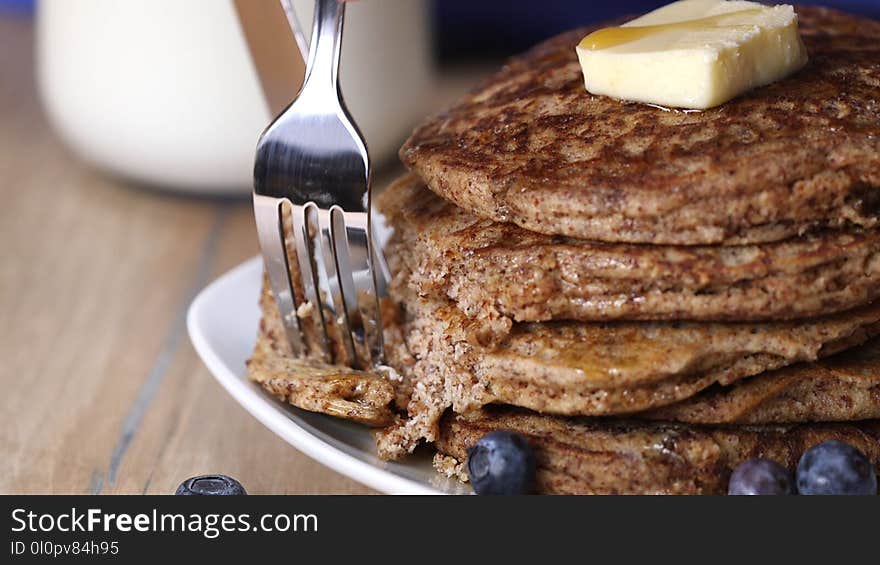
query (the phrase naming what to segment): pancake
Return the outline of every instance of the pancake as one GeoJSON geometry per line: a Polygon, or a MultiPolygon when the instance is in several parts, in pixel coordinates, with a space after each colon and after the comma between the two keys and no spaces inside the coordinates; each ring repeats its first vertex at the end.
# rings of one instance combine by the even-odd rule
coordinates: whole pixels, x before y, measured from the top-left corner
{"type": "Polygon", "coordinates": [[[752,91],[718,107],[700,112],[680,112],[592,95],[585,90],[574,46],[591,30],[586,28],[565,33],[514,59],[451,108],[418,127],[401,150],[401,158],[433,191],[480,217],[514,223],[533,231],[601,241],[665,244],[739,244],[782,240],[818,227],[876,226],[880,209],[880,45],[880,22],[818,7],[799,7],[800,30],[810,58],[805,68],[788,78],[752,91]]]}
{"type": "Polygon", "coordinates": [[[557,415],[621,415],[657,408],[685,400],[716,384],[725,386],[742,379],[799,362],[812,361],[860,344],[880,331],[880,304],[840,314],[796,322],[752,323],[619,322],[615,323],[559,322],[516,324],[502,342],[487,346],[479,343],[479,334],[472,333],[472,323],[451,303],[410,296],[397,297],[407,308],[402,336],[413,359],[406,370],[414,388],[407,409],[408,419],[379,433],[379,455],[392,459],[412,450],[422,439],[435,440],[438,420],[448,407],[462,413],[490,403],[506,404],[557,415]]]}
{"type": "Polygon", "coordinates": [[[339,417],[373,426],[389,425],[395,418],[395,401],[399,384],[379,373],[368,371],[357,371],[344,366],[324,364],[314,359],[295,357],[290,349],[275,300],[265,280],[260,298],[262,314],[255,347],[247,363],[248,377],[274,396],[285,402],[303,409],[339,417]]]}
{"type": "Polygon", "coordinates": [[[880,463],[880,421],[873,420],[842,424],[808,424],[789,426],[722,427],[692,426],[630,421],[626,422],[598,419],[569,419],[542,415],[516,409],[494,407],[466,415],[448,414],[442,422],[436,447],[441,456],[435,459],[441,471],[465,477],[461,463],[466,461],[468,449],[483,435],[496,430],[513,430],[526,436],[535,451],[537,462],[537,491],[547,494],[725,494],[730,473],[741,462],[754,457],[765,457],[793,470],[802,453],[811,446],[829,439],[844,441],[864,451],[876,466],[880,463]]]}
{"type": "Polygon", "coordinates": [[[875,338],[862,346],[848,350],[826,359],[795,365],[747,379],[726,387],[715,387],[695,396],[673,405],[639,414],[639,418],[706,424],[753,424],[819,422],[880,419],[880,339],[875,338]]]}
{"type": "Polygon", "coordinates": [[[406,270],[410,276],[394,281],[424,296],[439,296],[453,301],[468,317],[483,321],[489,331],[507,332],[513,322],[567,319],[590,321],[625,319],[729,320],[738,321],[802,318],[844,311],[870,302],[880,295],[880,231],[825,231],[781,242],[741,246],[664,246],[601,243],[533,233],[513,224],[479,219],[427,190],[416,177],[409,175],[398,180],[379,197],[379,207],[395,231],[387,254],[394,270],[406,270]]]}
{"type": "MultiPolygon", "coordinates": [[[[424,436],[435,440],[437,421],[452,399],[475,406],[493,400],[484,383],[476,382],[468,387],[469,376],[449,374],[461,368],[454,359],[446,366],[442,355],[430,354],[426,360],[416,361],[403,339],[404,324],[385,315],[388,360],[398,371],[358,371],[292,357],[273,298],[265,284],[260,301],[263,313],[255,349],[247,364],[249,377],[278,398],[300,408],[379,427],[390,426],[379,434],[380,454],[393,459],[404,454],[424,436]]],[[[840,354],[826,361],[803,363],[774,372],[766,372],[732,386],[712,388],[687,400],[653,412],[637,413],[637,417],[684,421],[694,423],[771,423],[880,418],[880,339],[840,354]]],[[[655,390],[632,383],[622,389],[594,390],[585,387],[583,404],[594,408],[591,413],[603,413],[601,401],[613,402],[645,396],[648,403],[664,399],[670,388],[691,392],[706,380],[706,374],[694,384],[671,377],[669,384],[662,378],[655,390]]],[[[491,390],[506,394],[523,386],[517,379],[505,380],[503,363],[494,370],[481,370],[491,390]]],[[[519,392],[524,405],[554,404],[557,388],[526,389],[519,392]]],[[[759,356],[728,371],[727,378],[734,378],[737,372],[757,371],[775,365],[767,355],[761,364],[759,356]]],[[[825,346],[829,351],[862,338],[858,331],[853,339],[844,339],[833,346],[825,346]]],[[[707,372],[709,379],[726,375],[717,369],[707,372]]],[[[516,366],[517,360],[508,353],[508,363],[516,366]]],[[[687,362],[680,349],[677,360],[687,362]]],[[[555,368],[551,361],[544,371],[555,368]]],[[[580,394],[574,385],[574,395],[580,394]]]]}

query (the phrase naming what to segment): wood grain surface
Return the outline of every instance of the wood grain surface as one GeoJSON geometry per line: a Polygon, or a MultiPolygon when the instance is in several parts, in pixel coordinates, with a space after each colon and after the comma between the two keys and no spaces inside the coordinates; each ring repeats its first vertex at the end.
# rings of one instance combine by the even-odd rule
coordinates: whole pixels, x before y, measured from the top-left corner
{"type": "Polygon", "coordinates": [[[40,111],[33,76],[31,21],[7,17],[0,19],[0,260],[0,493],[171,493],[186,477],[203,473],[224,473],[239,479],[251,493],[370,493],[366,488],[308,459],[262,426],[235,403],[213,379],[194,353],[185,330],[185,311],[192,297],[209,281],[258,251],[249,201],[197,199],[169,195],[110,178],[80,162],[57,140],[40,111]]]}

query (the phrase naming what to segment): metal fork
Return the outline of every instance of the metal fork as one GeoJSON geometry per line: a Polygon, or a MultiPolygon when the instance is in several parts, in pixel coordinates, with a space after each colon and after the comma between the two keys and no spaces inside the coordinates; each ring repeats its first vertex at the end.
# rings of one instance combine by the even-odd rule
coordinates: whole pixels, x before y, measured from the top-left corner
{"type": "MultiPolygon", "coordinates": [[[[384,364],[384,348],[378,299],[384,294],[389,272],[380,251],[374,245],[370,214],[370,163],[365,142],[344,105],[337,83],[345,3],[334,0],[316,0],[313,27],[304,83],[295,101],[263,132],[257,147],[254,175],[254,208],[260,244],[270,283],[278,305],[291,349],[296,356],[316,356],[325,362],[361,368],[384,364]],[[284,209],[288,207],[292,218],[292,235],[285,237],[284,209]],[[316,330],[316,339],[308,340],[303,321],[310,318],[316,330]],[[287,248],[292,237],[294,249],[287,248]],[[310,311],[309,316],[297,316],[310,311]]],[[[295,20],[289,20],[296,34],[295,20]]]]}

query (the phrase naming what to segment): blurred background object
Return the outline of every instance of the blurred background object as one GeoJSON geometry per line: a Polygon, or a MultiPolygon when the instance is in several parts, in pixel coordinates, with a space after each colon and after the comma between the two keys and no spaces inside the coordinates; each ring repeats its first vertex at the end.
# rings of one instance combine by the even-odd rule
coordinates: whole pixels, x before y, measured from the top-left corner
{"type": "MultiPolygon", "coordinates": [[[[38,77],[43,105],[56,131],[79,156],[101,168],[139,182],[187,192],[247,194],[250,190],[253,153],[258,135],[296,90],[302,66],[275,0],[0,0],[0,12],[37,16],[38,77]],[[276,77],[261,85],[255,69],[267,63],[276,77]],[[262,56],[250,57],[247,40],[259,39],[262,56]]],[[[642,13],[663,4],[665,0],[622,0],[612,3],[557,0],[363,0],[349,6],[341,74],[344,95],[354,117],[364,130],[375,164],[395,162],[396,149],[414,125],[503,59],[565,29],[627,14],[642,13]],[[437,67],[444,72],[439,85],[434,79],[437,67]],[[469,66],[478,69],[464,74],[455,71],[469,66]]],[[[880,18],[880,0],[824,0],[822,4],[880,18]]],[[[308,33],[313,0],[293,0],[308,33]]]]}
{"type": "MultiPolygon", "coordinates": [[[[193,192],[246,193],[250,190],[256,138],[280,108],[269,109],[232,0],[40,0],[36,8],[38,73],[42,102],[54,127],[66,142],[87,161],[126,177],[153,185],[193,192]]],[[[423,102],[430,85],[430,42],[425,0],[379,0],[349,7],[340,78],[348,105],[366,134],[374,160],[392,159],[402,138],[427,109],[423,102]]],[[[264,18],[263,49],[274,50],[279,60],[293,63],[270,68],[281,74],[303,69],[297,50],[290,47],[290,29],[264,18]]],[[[268,99],[293,99],[301,77],[287,74],[269,82],[274,88],[268,99]]],[[[310,28],[313,0],[294,0],[301,21],[310,28]]],[[[256,2],[276,9],[278,0],[250,0],[243,4],[251,11],[256,2]]]]}

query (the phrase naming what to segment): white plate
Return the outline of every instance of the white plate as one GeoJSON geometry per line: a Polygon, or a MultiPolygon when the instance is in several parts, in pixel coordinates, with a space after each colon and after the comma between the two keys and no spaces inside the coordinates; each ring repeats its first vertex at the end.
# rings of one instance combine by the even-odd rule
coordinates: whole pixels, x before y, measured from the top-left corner
{"type": "Polygon", "coordinates": [[[238,266],[209,285],[195,298],[188,311],[187,324],[190,337],[198,354],[219,383],[254,417],[301,452],[342,474],[379,491],[391,494],[437,494],[470,492],[460,482],[439,475],[431,466],[431,455],[426,451],[414,455],[401,462],[384,462],[375,455],[375,443],[367,427],[328,416],[304,411],[277,400],[246,378],[245,363],[254,345],[260,313],[257,303],[262,279],[262,261],[258,256],[238,266]]]}

